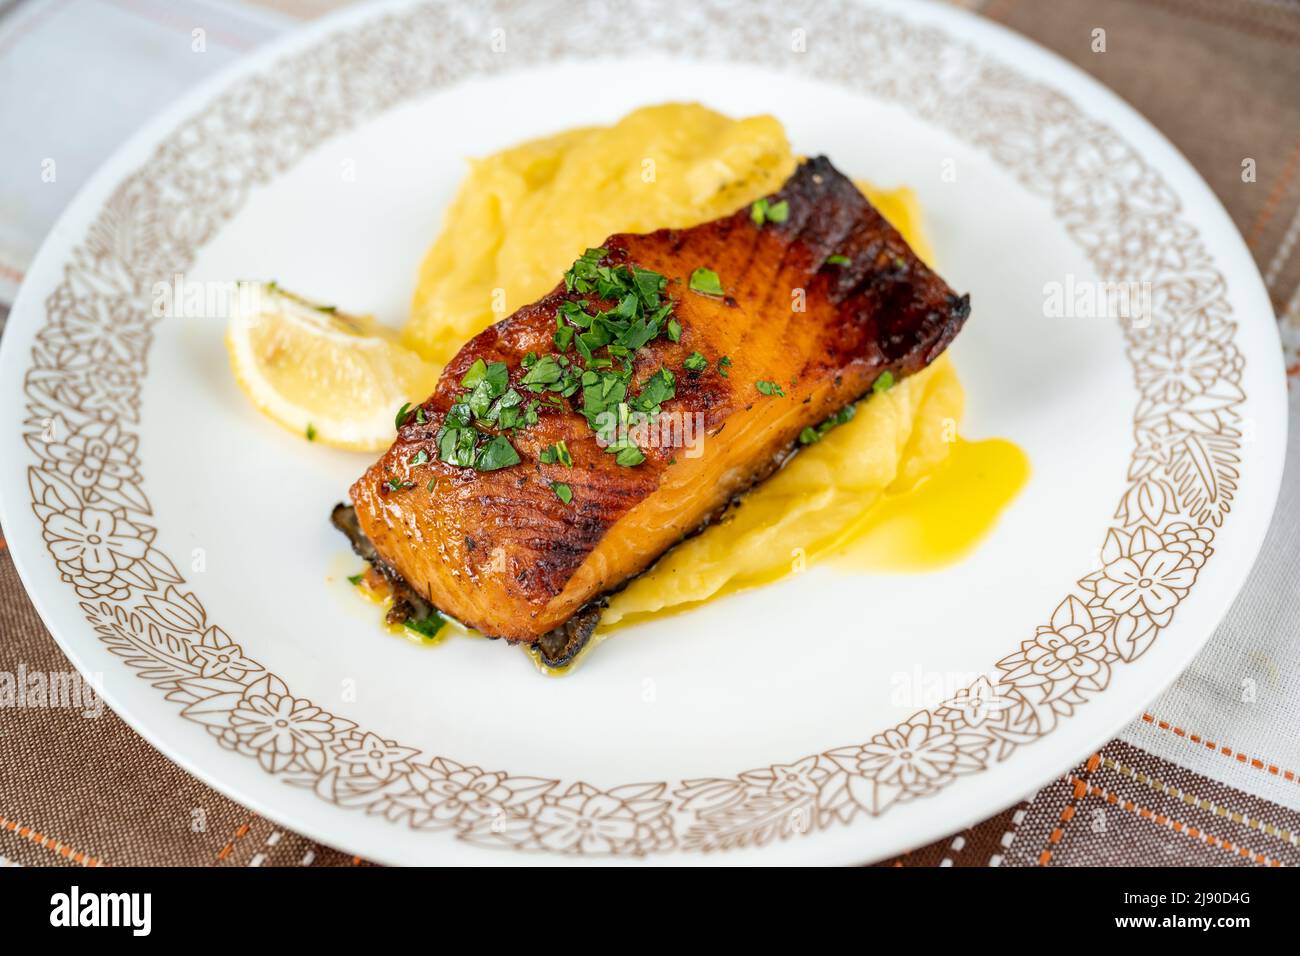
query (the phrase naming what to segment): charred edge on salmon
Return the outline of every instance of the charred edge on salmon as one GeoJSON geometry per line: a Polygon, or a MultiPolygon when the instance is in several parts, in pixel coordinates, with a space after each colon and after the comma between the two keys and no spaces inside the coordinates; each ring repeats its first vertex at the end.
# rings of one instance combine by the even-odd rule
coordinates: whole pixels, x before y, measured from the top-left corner
{"type": "MultiPolygon", "coordinates": [[[[429,602],[405,581],[401,575],[384,561],[361,529],[354,506],[339,503],[331,510],[330,523],[347,537],[355,554],[367,562],[381,575],[392,590],[393,603],[385,616],[386,623],[401,626],[412,620],[426,618],[435,610],[429,602]]],[[[543,635],[535,644],[542,664],[551,668],[562,668],[571,663],[587,644],[598,623],[607,601],[605,596],[586,604],[562,625],[543,635]]],[[[512,645],[520,642],[513,640],[506,640],[512,645]]],[[[499,638],[492,635],[485,635],[494,640],[499,638]]]]}

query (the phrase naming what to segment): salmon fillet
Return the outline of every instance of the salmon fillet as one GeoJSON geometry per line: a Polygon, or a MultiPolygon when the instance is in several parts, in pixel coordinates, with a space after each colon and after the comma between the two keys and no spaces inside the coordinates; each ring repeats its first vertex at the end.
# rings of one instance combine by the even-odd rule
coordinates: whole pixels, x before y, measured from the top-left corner
{"type": "Polygon", "coordinates": [[[798,448],[800,436],[872,391],[924,368],[948,346],[969,315],[969,303],[916,257],[902,238],[826,158],[805,160],[760,214],[750,207],[694,228],[613,237],[587,255],[554,291],[475,336],[448,364],[432,396],[403,415],[394,445],[351,486],[350,535],[368,543],[367,556],[411,596],[490,636],[541,644],[549,657],[572,655],[594,628],[603,596],[619,588],[684,537],[702,528],[740,494],[778,468],[798,448]],[[572,338],[597,328],[590,317],[608,312],[610,323],[637,311],[643,325],[617,339],[636,347],[577,348],[572,338]],[[519,397],[504,429],[484,420],[486,403],[505,388],[519,397]],[[581,278],[604,274],[644,295],[638,304],[581,278]],[[646,426],[625,435],[612,428],[623,397],[623,419],[646,426]],[[606,382],[624,367],[625,394],[606,382]],[[605,412],[599,432],[592,408],[605,412]]]}

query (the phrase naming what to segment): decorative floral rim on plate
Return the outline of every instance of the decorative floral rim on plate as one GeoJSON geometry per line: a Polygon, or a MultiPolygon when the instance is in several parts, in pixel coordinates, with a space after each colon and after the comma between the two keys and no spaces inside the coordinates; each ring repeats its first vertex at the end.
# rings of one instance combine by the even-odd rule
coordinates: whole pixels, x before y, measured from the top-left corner
{"type": "Polygon", "coordinates": [[[774,0],[749,5],[733,30],[705,29],[729,14],[721,0],[697,0],[668,15],[660,4],[637,3],[608,18],[578,18],[559,38],[545,28],[563,13],[557,4],[489,5],[471,15],[441,1],[378,16],[236,82],[159,144],[150,161],[115,188],[50,298],[25,383],[31,502],[50,555],[102,643],[225,747],[256,760],[263,770],[337,805],[489,847],[596,855],[715,850],[763,844],[885,813],[893,805],[936,793],[1043,737],[1109,685],[1112,669],[1145,654],[1169,623],[1210,555],[1239,480],[1243,367],[1224,279],[1164,179],[1109,127],[1085,115],[1071,99],[940,30],[848,2],[820,3],[792,14],[774,0]],[[183,272],[256,186],[287,170],[318,144],[406,100],[467,77],[505,70],[483,38],[505,12],[517,34],[548,39],[512,52],[511,64],[534,66],[577,55],[656,52],[773,65],[779,43],[786,68],[903,106],[982,149],[1031,192],[1050,201],[1056,216],[1105,280],[1150,282],[1151,321],[1123,326],[1138,393],[1128,480],[1104,539],[1098,568],[1077,582],[1033,635],[958,695],[862,742],[730,776],[608,787],[482,769],[386,740],[293,694],[286,681],[257,664],[208,614],[171,559],[154,546],[157,531],[137,455],[140,396],[152,334],[150,291],[157,277],[183,272]],[[816,35],[816,58],[788,51],[800,28],[816,35]]]}

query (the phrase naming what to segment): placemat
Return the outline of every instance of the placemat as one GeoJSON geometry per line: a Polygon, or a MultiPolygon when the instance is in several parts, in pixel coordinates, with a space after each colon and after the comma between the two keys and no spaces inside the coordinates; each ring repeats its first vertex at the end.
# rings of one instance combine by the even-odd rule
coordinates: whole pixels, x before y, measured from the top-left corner
{"type": "MultiPolygon", "coordinates": [[[[1300,650],[1293,623],[1300,618],[1300,440],[1291,436],[1279,509],[1256,567],[1226,620],[1187,672],[1118,736],[1064,777],[979,825],[879,865],[885,866],[1048,865],[1300,865],[1300,650]]],[[[1279,320],[1292,383],[1300,371],[1300,3],[1284,0],[969,0],[960,4],[1046,45],[1103,81],[1147,116],[1184,152],[1219,196],[1257,259],[1279,320]]],[[[213,70],[304,20],[341,4],[340,0],[262,0],[256,3],[148,0],[0,0],[0,175],[0,328],[28,261],[79,183],[150,113],[213,70]],[[51,153],[66,158],[57,188],[36,193],[32,171],[51,153]],[[86,116],[75,142],[57,142],[44,116],[86,116]],[[204,54],[193,55],[193,31],[204,25],[204,54]]],[[[0,711],[0,865],[358,865],[366,863],[283,829],[225,798],[168,761],[101,704],[97,707],[29,706],[0,711]]],[[[74,672],[31,606],[0,538],[0,679],[38,673],[51,682],[74,672]]],[[[1290,409],[1300,412],[1300,389],[1292,388],[1290,409]]]]}

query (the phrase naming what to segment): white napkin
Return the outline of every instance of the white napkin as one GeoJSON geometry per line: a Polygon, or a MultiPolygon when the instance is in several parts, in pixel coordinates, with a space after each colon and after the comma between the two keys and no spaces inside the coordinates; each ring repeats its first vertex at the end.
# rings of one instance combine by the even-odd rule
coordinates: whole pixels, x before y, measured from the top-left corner
{"type": "Polygon", "coordinates": [[[289,17],[233,0],[20,0],[0,6],[0,196],[0,304],[11,305],[26,268],[63,209],[104,160],[146,120],[198,82],[298,22],[289,17]]]}

